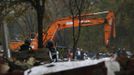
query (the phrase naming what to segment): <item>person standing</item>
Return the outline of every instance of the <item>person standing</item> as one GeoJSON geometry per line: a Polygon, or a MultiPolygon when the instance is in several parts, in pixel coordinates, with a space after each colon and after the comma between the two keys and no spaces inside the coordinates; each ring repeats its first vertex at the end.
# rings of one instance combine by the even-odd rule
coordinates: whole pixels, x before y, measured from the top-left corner
{"type": "Polygon", "coordinates": [[[59,52],[57,51],[55,43],[51,40],[49,41],[48,42],[46,46],[46,48],[50,49],[49,50],[49,56],[52,62],[57,62],[58,60],[58,56],[59,52]]]}
{"type": "Polygon", "coordinates": [[[73,53],[71,49],[68,49],[67,55],[68,61],[71,61],[73,58],[73,53]]]}
{"type": "Polygon", "coordinates": [[[80,60],[81,60],[81,51],[78,47],[77,50],[75,54],[75,56],[76,54],[75,59],[80,60]]]}

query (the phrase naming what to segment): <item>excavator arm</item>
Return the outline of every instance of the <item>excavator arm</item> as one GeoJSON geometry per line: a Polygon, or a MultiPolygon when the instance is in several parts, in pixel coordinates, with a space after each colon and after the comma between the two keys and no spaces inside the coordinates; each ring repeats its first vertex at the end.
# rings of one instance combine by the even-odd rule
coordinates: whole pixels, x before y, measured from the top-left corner
{"type": "MultiPolygon", "coordinates": [[[[43,45],[45,46],[47,42],[47,41],[52,40],[53,40],[54,37],[57,31],[67,28],[70,28],[74,26],[75,27],[79,27],[79,21],[81,24],[81,26],[91,26],[100,25],[104,24],[104,32],[105,42],[106,46],[108,46],[110,39],[112,36],[115,37],[115,17],[113,12],[111,11],[105,11],[101,12],[93,13],[81,15],[81,17],[93,16],[97,15],[106,14],[106,17],[104,18],[82,18],[80,22],[77,15],[75,18],[74,16],[74,21],[72,21],[72,17],[68,17],[61,19],[59,19],[51,23],[49,28],[48,28],[47,32],[44,32],[43,35],[43,45]]],[[[36,50],[38,47],[38,43],[37,36],[32,40],[31,44],[32,48],[36,50]]]]}
{"type": "MultiPolygon", "coordinates": [[[[110,39],[111,37],[115,37],[115,16],[113,12],[111,11],[105,11],[101,12],[93,13],[85,14],[81,15],[81,21],[79,21],[78,16],[75,16],[74,18],[74,22],[72,21],[72,17],[67,17],[60,19],[59,19],[55,21],[50,24],[48,29],[47,31],[43,33],[43,44],[45,48],[47,41],[52,40],[53,40],[54,37],[57,31],[60,30],[67,28],[70,28],[74,26],[75,27],[79,27],[79,22],[80,24],[80,26],[91,26],[100,25],[104,25],[104,40],[107,47],[109,44],[110,39]],[[100,15],[102,14],[106,14],[106,17],[102,18],[91,18],[87,16],[95,16],[100,15]]],[[[20,41],[22,42],[10,42],[10,44],[9,45],[11,50],[15,50],[19,48],[24,42],[20,41]]],[[[37,50],[38,46],[38,34],[35,34],[37,35],[33,38],[35,39],[32,39],[31,45],[33,49],[33,50],[37,50]]]]}

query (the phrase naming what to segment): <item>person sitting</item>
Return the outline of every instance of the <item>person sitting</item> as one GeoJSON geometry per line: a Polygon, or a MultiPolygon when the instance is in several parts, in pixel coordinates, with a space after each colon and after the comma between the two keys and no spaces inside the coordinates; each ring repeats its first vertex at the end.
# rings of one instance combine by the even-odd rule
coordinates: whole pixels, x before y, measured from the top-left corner
{"type": "Polygon", "coordinates": [[[30,45],[31,41],[27,39],[26,39],[24,43],[24,45],[23,43],[20,47],[20,51],[28,51],[32,50],[31,46],[30,45]]]}

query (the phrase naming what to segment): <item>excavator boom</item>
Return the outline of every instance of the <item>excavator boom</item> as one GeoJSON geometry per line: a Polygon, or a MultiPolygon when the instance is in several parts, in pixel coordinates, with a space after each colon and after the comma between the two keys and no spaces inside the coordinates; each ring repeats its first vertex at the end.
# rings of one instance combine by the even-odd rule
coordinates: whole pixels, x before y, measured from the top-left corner
{"type": "MultiPolygon", "coordinates": [[[[106,45],[110,44],[109,43],[109,41],[112,36],[114,37],[115,35],[115,17],[113,12],[111,11],[102,11],[104,12],[91,13],[87,14],[83,14],[79,17],[81,17],[81,20],[79,20],[78,16],[75,16],[73,21],[71,16],[60,19],[57,20],[51,23],[46,33],[45,31],[43,34],[43,42],[44,48],[45,46],[47,42],[47,41],[52,40],[53,40],[54,37],[57,31],[67,28],[70,28],[74,26],[75,27],[79,27],[79,23],[81,27],[82,26],[91,26],[100,25],[104,25],[104,36],[105,40],[104,40],[106,45]],[[95,16],[100,15],[102,14],[106,14],[106,17],[104,18],[91,18],[89,17],[88,19],[88,16],[95,16]]],[[[35,50],[38,48],[38,38],[37,40],[38,35],[36,35],[36,37],[32,40],[31,45],[34,51],[35,50]]]]}
{"type": "MultiPolygon", "coordinates": [[[[77,27],[79,26],[79,22],[80,22],[81,26],[91,26],[100,25],[104,24],[104,30],[105,44],[108,45],[109,43],[110,38],[112,35],[115,36],[115,30],[114,23],[115,25],[114,21],[115,17],[113,12],[111,11],[104,11],[102,12],[93,13],[81,15],[81,17],[93,16],[97,15],[106,14],[106,18],[83,18],[81,19],[83,20],[79,21],[78,16],[74,17],[74,21],[73,23],[72,17],[68,17],[60,19],[57,20],[51,23],[49,28],[48,28],[47,32],[43,34],[43,42],[44,46],[45,46],[48,40],[53,40],[54,37],[57,31],[62,29],[74,27],[72,26],[77,27]]],[[[37,42],[38,40],[36,39],[37,37],[35,39],[37,40],[33,41],[31,45],[35,47],[33,48],[37,48],[38,46],[37,42]]]]}

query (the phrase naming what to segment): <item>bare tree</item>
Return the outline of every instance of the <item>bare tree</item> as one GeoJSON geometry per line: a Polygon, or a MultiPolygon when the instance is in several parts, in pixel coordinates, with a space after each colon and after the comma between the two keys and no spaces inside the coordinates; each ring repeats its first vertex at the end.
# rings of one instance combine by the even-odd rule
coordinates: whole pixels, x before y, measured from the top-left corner
{"type": "Polygon", "coordinates": [[[67,3],[69,11],[72,17],[73,27],[72,26],[73,38],[73,49],[74,51],[73,52],[75,57],[75,54],[78,43],[80,37],[81,27],[81,19],[82,21],[81,15],[84,10],[87,6],[86,4],[87,0],[70,0],[67,2],[66,0],[65,3],[67,3]],[[76,17],[78,18],[79,22],[79,28],[78,26],[77,31],[74,26],[74,21],[76,17]]]}
{"type": "Polygon", "coordinates": [[[45,0],[25,0],[29,2],[30,2],[32,6],[33,6],[36,11],[37,15],[38,27],[38,48],[43,48],[43,20],[45,9],[45,0]]]}
{"type": "Polygon", "coordinates": [[[20,3],[29,4],[30,2],[31,6],[35,9],[37,15],[38,29],[38,48],[43,48],[43,21],[45,9],[45,0],[12,0],[16,2],[16,3],[20,3]]]}
{"type": "Polygon", "coordinates": [[[1,10],[0,15],[0,23],[2,32],[1,30],[2,34],[3,43],[2,41],[2,43],[4,51],[4,53],[5,57],[10,58],[10,51],[8,47],[8,35],[7,22],[5,20],[7,15],[11,12],[11,8],[14,4],[14,2],[12,3],[9,1],[5,0],[1,0],[0,3],[0,12],[1,10]]]}
{"type": "Polygon", "coordinates": [[[24,13],[19,17],[18,17],[13,21],[15,26],[21,29],[20,30],[19,32],[21,33],[21,36],[22,34],[25,39],[28,37],[31,37],[31,33],[37,32],[37,20],[35,16],[35,11],[33,9],[29,8],[27,8],[29,9],[24,12],[26,13],[24,13]],[[32,11],[32,15],[31,13],[32,11]]]}

